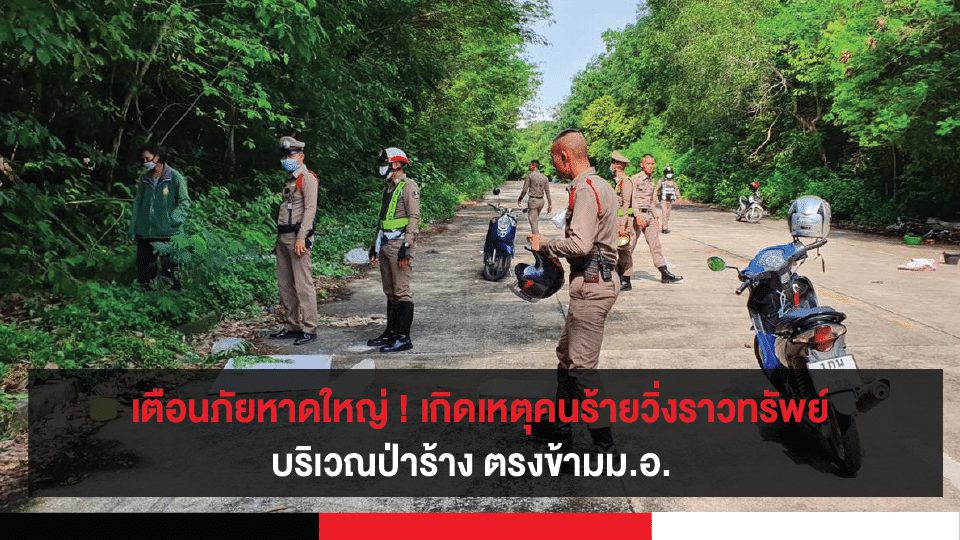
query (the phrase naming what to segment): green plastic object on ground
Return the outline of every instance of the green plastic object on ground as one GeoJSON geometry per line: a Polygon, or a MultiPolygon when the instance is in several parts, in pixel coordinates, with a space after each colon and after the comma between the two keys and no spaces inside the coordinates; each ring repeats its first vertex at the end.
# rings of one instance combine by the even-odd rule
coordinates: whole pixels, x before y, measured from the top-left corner
{"type": "Polygon", "coordinates": [[[912,245],[914,246],[922,244],[922,237],[917,235],[910,234],[906,234],[903,238],[904,243],[908,245],[912,245]]]}

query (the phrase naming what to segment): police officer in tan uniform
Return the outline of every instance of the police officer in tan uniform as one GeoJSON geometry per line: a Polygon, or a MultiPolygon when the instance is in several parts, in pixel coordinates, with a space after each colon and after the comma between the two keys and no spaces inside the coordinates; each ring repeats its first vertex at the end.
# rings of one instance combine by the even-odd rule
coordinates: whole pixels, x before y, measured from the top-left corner
{"type": "MultiPolygon", "coordinates": [[[[554,139],[551,150],[554,165],[561,177],[571,179],[564,239],[547,240],[536,233],[529,237],[532,249],[550,257],[566,258],[570,266],[570,302],[563,332],[556,350],[558,359],[558,399],[585,398],[585,389],[599,388],[592,380],[592,373],[598,365],[606,318],[619,293],[619,280],[614,278],[615,261],[617,256],[618,198],[612,187],[590,166],[587,144],[582,134],[575,130],[565,130],[554,139]]],[[[573,438],[569,423],[557,422],[549,426],[537,423],[539,434],[568,447],[573,438]]],[[[592,425],[590,432],[596,450],[602,452],[615,451],[609,424],[602,421],[592,425]]]]}
{"type": "Polygon", "coordinates": [[[277,222],[278,239],[275,248],[279,296],[285,311],[285,327],[270,334],[271,338],[295,338],[294,345],[301,345],[315,340],[318,321],[316,291],[312,273],[311,247],[313,243],[314,221],[316,215],[319,183],[317,176],[304,166],[304,143],[286,135],[280,139],[281,166],[289,173],[277,222]]]}
{"type": "Polygon", "coordinates": [[[618,255],[617,272],[620,277],[621,291],[628,291],[632,289],[631,278],[633,271],[633,252],[637,244],[638,238],[633,225],[635,211],[633,203],[633,198],[635,190],[633,181],[625,172],[625,167],[630,161],[622,153],[615,151],[611,153],[611,161],[610,170],[615,181],[619,204],[617,212],[618,218],[618,255]]]}
{"type": "Polygon", "coordinates": [[[544,198],[546,198],[547,204],[547,212],[552,213],[552,204],[549,185],[549,180],[546,176],[539,172],[540,162],[537,160],[532,160],[529,165],[530,172],[525,179],[521,193],[518,199],[518,205],[521,205],[525,196],[529,194],[527,205],[528,211],[528,218],[531,228],[532,234],[539,234],[539,217],[544,205],[544,198]]]}
{"type": "Polygon", "coordinates": [[[669,234],[669,221],[674,202],[680,199],[680,190],[674,178],[673,168],[669,164],[664,170],[664,177],[657,183],[656,190],[657,197],[660,202],[661,212],[661,232],[665,234],[669,234]]]}
{"type": "Polygon", "coordinates": [[[645,154],[641,160],[641,171],[630,178],[634,184],[633,206],[634,210],[634,225],[637,235],[642,233],[651,253],[654,264],[660,272],[662,283],[673,283],[681,281],[683,276],[675,275],[669,271],[662,253],[662,249],[659,236],[660,227],[659,220],[654,211],[655,207],[655,186],[652,176],[655,169],[655,158],[649,154],[645,154]]]}
{"type": "Polygon", "coordinates": [[[420,216],[420,191],[416,182],[407,177],[403,169],[410,162],[405,153],[398,148],[391,147],[384,150],[380,156],[380,173],[386,180],[379,216],[379,228],[370,251],[371,265],[379,263],[383,290],[387,298],[387,327],[381,335],[367,341],[368,346],[379,346],[382,353],[404,351],[413,348],[410,332],[414,313],[411,287],[412,269],[411,265],[417,240],[420,216]]]}

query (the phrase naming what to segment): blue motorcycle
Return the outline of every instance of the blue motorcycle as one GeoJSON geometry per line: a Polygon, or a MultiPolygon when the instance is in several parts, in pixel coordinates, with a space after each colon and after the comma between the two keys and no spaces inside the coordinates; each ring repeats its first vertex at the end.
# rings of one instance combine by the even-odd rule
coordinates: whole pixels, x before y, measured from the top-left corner
{"type": "MultiPolygon", "coordinates": [[[[829,405],[827,422],[812,425],[827,440],[840,475],[855,476],[862,463],[862,452],[855,418],[857,413],[867,412],[889,396],[889,381],[880,378],[867,383],[860,377],[854,357],[847,350],[845,342],[846,327],[842,324],[847,315],[826,306],[821,306],[812,282],[796,272],[809,252],[826,244],[827,239],[820,239],[806,246],[796,237],[793,243],[767,247],[760,250],[744,270],[736,269],[742,283],[735,293],[739,295],[749,288],[747,307],[754,329],[754,352],[758,363],[764,374],[782,396],[788,399],[818,399],[824,389],[829,405]]],[[[720,257],[709,257],[707,266],[715,272],[729,268],[720,257]]]]}
{"type": "Polygon", "coordinates": [[[517,228],[517,220],[513,213],[513,209],[505,208],[500,205],[500,188],[495,188],[493,193],[498,196],[497,204],[487,204],[496,211],[496,215],[489,222],[483,253],[483,263],[482,274],[483,278],[489,281],[498,281],[502,279],[510,272],[517,228]]]}

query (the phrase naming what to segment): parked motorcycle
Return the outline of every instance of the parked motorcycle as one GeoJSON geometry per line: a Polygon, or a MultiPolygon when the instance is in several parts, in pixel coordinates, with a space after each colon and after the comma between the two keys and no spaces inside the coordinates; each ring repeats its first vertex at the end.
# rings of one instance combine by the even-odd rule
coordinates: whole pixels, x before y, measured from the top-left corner
{"type": "MultiPolygon", "coordinates": [[[[812,282],[795,272],[812,250],[818,250],[828,242],[825,237],[804,245],[795,231],[793,243],[767,247],[760,250],[744,270],[729,267],[721,257],[710,257],[707,264],[711,271],[719,271],[729,268],[735,269],[742,283],[735,293],[739,295],[749,288],[747,307],[755,332],[754,351],[758,364],[774,387],[787,399],[817,399],[825,388],[829,407],[827,422],[812,425],[827,440],[840,475],[854,476],[862,465],[862,454],[856,420],[856,414],[867,412],[889,396],[890,384],[885,378],[866,382],[862,379],[853,356],[847,350],[845,342],[846,327],[842,324],[847,315],[826,306],[821,306],[812,282]]],[[[791,208],[790,223],[801,221],[793,217],[796,201],[791,208]]],[[[826,218],[829,223],[829,208],[827,204],[826,218]]],[[[802,228],[791,225],[791,230],[802,228]]],[[[822,234],[826,236],[829,224],[822,234]]]]}
{"type": "Polygon", "coordinates": [[[497,204],[487,204],[496,211],[496,215],[489,222],[483,254],[483,265],[482,274],[483,278],[489,281],[498,281],[504,278],[510,271],[512,258],[514,254],[514,247],[517,228],[517,220],[513,213],[513,209],[502,207],[499,198],[500,191],[498,187],[493,192],[497,197],[497,204]]]}
{"type": "Polygon", "coordinates": [[[735,212],[737,221],[745,220],[750,223],[758,223],[762,218],[766,212],[763,206],[763,198],[758,194],[752,194],[746,197],[741,196],[739,199],[739,205],[735,212]]]}

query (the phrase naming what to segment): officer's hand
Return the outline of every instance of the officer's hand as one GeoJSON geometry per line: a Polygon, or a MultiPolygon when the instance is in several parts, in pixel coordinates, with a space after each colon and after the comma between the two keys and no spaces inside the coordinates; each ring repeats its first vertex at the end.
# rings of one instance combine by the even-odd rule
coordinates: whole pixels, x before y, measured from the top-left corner
{"type": "Polygon", "coordinates": [[[398,264],[399,266],[404,268],[409,267],[411,263],[411,259],[409,258],[401,258],[403,259],[398,259],[398,264]]]}
{"type": "Polygon", "coordinates": [[[543,236],[536,234],[532,234],[527,237],[533,251],[540,251],[544,240],[543,236]]]}
{"type": "Polygon", "coordinates": [[[548,214],[552,214],[553,210],[552,209],[552,205],[549,205],[547,211],[548,214]]]}
{"type": "Polygon", "coordinates": [[[517,202],[518,206],[522,204],[522,198],[518,198],[517,202]]]}
{"type": "Polygon", "coordinates": [[[640,215],[636,216],[636,221],[638,228],[643,229],[645,229],[649,223],[648,224],[648,220],[644,217],[640,215]]]}
{"type": "Polygon", "coordinates": [[[295,254],[298,256],[302,256],[303,254],[307,252],[306,243],[304,239],[296,239],[293,249],[295,254]]]}
{"type": "Polygon", "coordinates": [[[377,266],[378,264],[378,258],[375,254],[369,258],[369,262],[370,266],[377,266]]]}

